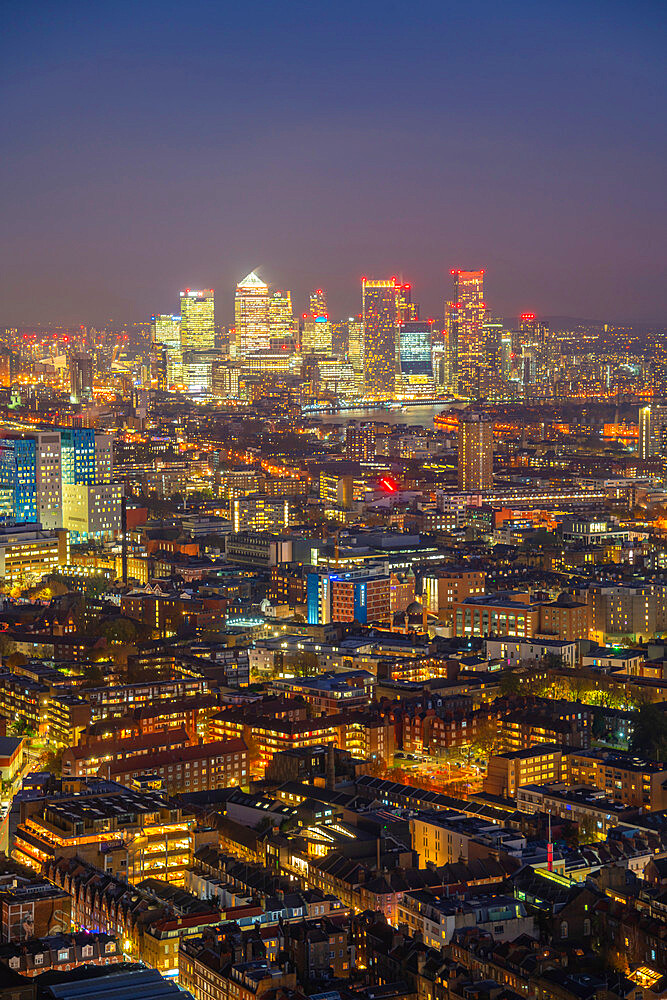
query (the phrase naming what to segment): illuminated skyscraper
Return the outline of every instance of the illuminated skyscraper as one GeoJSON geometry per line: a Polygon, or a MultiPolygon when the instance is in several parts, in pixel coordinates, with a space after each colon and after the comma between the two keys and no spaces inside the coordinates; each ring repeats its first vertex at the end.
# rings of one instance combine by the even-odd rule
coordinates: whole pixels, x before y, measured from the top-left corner
{"type": "Polygon", "coordinates": [[[328,318],[328,313],[327,296],[323,289],[317,289],[309,295],[309,311],[312,316],[319,317],[323,316],[328,318]]]}
{"type": "Polygon", "coordinates": [[[181,339],[181,317],[177,315],[173,315],[159,314],[152,317],[152,331],[153,341],[162,345],[167,348],[168,355],[180,351],[181,339]]]}
{"type": "Polygon", "coordinates": [[[412,292],[410,284],[399,284],[396,289],[397,309],[397,320],[399,324],[417,320],[419,315],[418,306],[412,302],[412,292]]]}
{"type": "Polygon", "coordinates": [[[360,315],[356,317],[350,317],[347,324],[348,330],[348,358],[355,371],[363,374],[363,319],[360,315]]]}
{"type": "Polygon", "coordinates": [[[639,409],[639,458],[647,459],[657,455],[664,457],[667,453],[667,406],[651,404],[639,409]]]}
{"type": "Polygon", "coordinates": [[[548,329],[548,324],[537,319],[535,313],[523,313],[520,317],[520,321],[519,328],[521,335],[522,344],[527,344],[532,346],[541,351],[545,349],[548,329]]]}
{"type": "Polygon", "coordinates": [[[647,405],[639,409],[639,457],[644,460],[650,458],[653,453],[652,444],[651,421],[651,406],[647,405]]]}
{"type": "Polygon", "coordinates": [[[349,341],[348,325],[346,321],[336,322],[331,324],[332,336],[332,353],[337,356],[342,358],[347,354],[349,341]]]}
{"type": "Polygon", "coordinates": [[[483,299],[483,282],[484,270],[474,271],[452,270],[451,273],[454,277],[454,298],[452,302],[447,303],[447,324],[453,363],[456,388],[460,395],[476,398],[483,394],[484,342],[484,334],[483,327],[485,315],[485,307],[483,299]]]}
{"type": "Polygon", "coordinates": [[[71,397],[71,401],[76,403],[91,401],[93,393],[93,358],[87,355],[75,353],[71,356],[69,365],[70,369],[71,397]]]}
{"type": "Polygon", "coordinates": [[[503,370],[504,326],[502,319],[487,315],[484,320],[483,327],[483,359],[479,375],[480,395],[489,395],[497,397],[504,392],[503,370]]]}
{"type": "Polygon", "coordinates": [[[331,323],[325,315],[317,316],[310,316],[303,317],[302,342],[302,354],[316,353],[330,355],[332,350],[332,332],[331,323]]]}
{"type": "Polygon", "coordinates": [[[152,317],[152,338],[154,343],[162,346],[166,350],[167,364],[167,382],[169,386],[180,382],[182,378],[181,327],[181,317],[177,315],[160,314],[152,317]]]}
{"type": "Polygon", "coordinates": [[[213,289],[195,290],[186,289],[180,293],[181,309],[181,322],[180,326],[181,342],[181,353],[212,350],[215,345],[214,308],[214,293],[213,289]]]}
{"type": "Polygon", "coordinates": [[[253,353],[270,349],[269,316],[269,288],[254,271],[249,274],[237,285],[235,300],[236,350],[238,357],[244,358],[253,353]]]}
{"type": "Polygon", "coordinates": [[[553,359],[550,355],[549,325],[537,319],[535,313],[523,313],[520,317],[517,350],[517,358],[521,361],[520,380],[525,389],[534,383],[548,378],[550,370],[554,368],[553,359]]]}
{"type": "Polygon", "coordinates": [[[398,330],[398,355],[401,374],[408,379],[412,377],[419,379],[432,379],[433,375],[432,354],[432,340],[433,322],[429,320],[410,320],[400,324],[398,330]]]}
{"type": "Polygon", "coordinates": [[[275,340],[285,341],[292,337],[294,332],[294,321],[290,291],[277,290],[270,294],[268,301],[268,315],[269,335],[270,339],[275,340]]]}
{"type": "Polygon", "coordinates": [[[451,389],[451,380],[450,359],[447,345],[443,339],[439,341],[433,346],[432,355],[434,386],[439,389],[451,389]]]}
{"type": "Polygon", "coordinates": [[[397,308],[396,278],[376,281],[362,278],[362,295],[364,338],[364,394],[374,399],[392,399],[395,393],[396,367],[397,308]]]}
{"type": "Polygon", "coordinates": [[[484,491],[493,487],[493,423],[489,414],[468,410],[459,414],[458,447],[458,485],[460,490],[468,492],[484,491]]]}

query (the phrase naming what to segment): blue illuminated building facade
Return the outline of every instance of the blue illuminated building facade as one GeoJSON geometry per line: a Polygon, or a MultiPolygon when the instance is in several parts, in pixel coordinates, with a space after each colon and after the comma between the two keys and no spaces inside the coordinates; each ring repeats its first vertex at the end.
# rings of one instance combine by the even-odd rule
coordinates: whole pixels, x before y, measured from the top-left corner
{"type": "Polygon", "coordinates": [[[36,452],[36,443],[34,439],[14,438],[1,438],[0,443],[0,490],[2,494],[2,514],[14,518],[19,521],[34,521],[38,520],[36,452]]]}
{"type": "Polygon", "coordinates": [[[62,477],[63,484],[82,484],[91,485],[96,482],[96,463],[95,434],[92,428],[66,428],[61,431],[62,477]]]}
{"type": "Polygon", "coordinates": [[[389,613],[389,576],[365,570],[354,570],[347,572],[331,572],[324,570],[308,572],[306,586],[307,619],[309,624],[323,624],[339,621],[354,621],[365,625],[375,621],[383,620],[389,613]]]}
{"type": "Polygon", "coordinates": [[[433,373],[432,356],[432,323],[427,320],[416,320],[402,323],[399,328],[399,351],[400,371],[405,377],[417,376],[432,378],[433,373]]]}

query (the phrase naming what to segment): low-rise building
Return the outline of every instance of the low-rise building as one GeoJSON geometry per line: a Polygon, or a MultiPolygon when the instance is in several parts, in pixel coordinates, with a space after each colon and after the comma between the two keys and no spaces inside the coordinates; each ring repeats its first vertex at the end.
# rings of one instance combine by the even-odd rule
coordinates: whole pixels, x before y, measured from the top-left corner
{"type": "Polygon", "coordinates": [[[371,672],[364,670],[352,670],[338,673],[329,672],[308,678],[282,678],[272,681],[269,687],[270,691],[279,695],[283,694],[289,697],[300,696],[311,705],[314,716],[326,716],[348,711],[353,711],[367,708],[372,700],[376,677],[371,672]]]}
{"type": "Polygon", "coordinates": [[[70,931],[71,922],[71,907],[69,895],[30,868],[2,855],[0,862],[0,891],[1,941],[7,943],[18,943],[34,937],[40,938],[57,933],[70,931]]]}
{"type": "Polygon", "coordinates": [[[421,868],[431,864],[440,867],[446,864],[460,861],[467,863],[471,858],[487,856],[489,852],[483,849],[477,850],[470,845],[481,835],[491,832],[499,832],[500,828],[495,823],[461,814],[453,811],[444,812],[424,811],[410,818],[410,829],[412,846],[419,856],[419,864],[421,868]]]}
{"type": "Polygon", "coordinates": [[[587,784],[603,792],[610,800],[648,812],[667,810],[667,764],[643,759],[632,755],[619,752],[600,750],[589,750],[585,752],[570,750],[565,755],[566,771],[562,779],[573,784],[587,784]]]}
{"type": "Polygon", "coordinates": [[[567,746],[585,749],[590,746],[593,718],[592,709],[580,702],[554,701],[545,700],[540,705],[532,707],[527,705],[500,718],[499,732],[501,740],[513,750],[529,748],[538,743],[560,744],[567,746]]]}
{"type": "Polygon", "coordinates": [[[85,778],[97,776],[105,764],[113,763],[117,765],[122,765],[134,758],[143,757],[148,754],[165,752],[170,750],[177,752],[190,745],[192,741],[186,730],[182,727],[122,739],[106,738],[92,740],[67,748],[62,754],[62,774],[64,778],[85,778]]]}
{"type": "Polygon", "coordinates": [[[190,746],[184,746],[179,749],[173,748],[128,756],[121,760],[111,759],[101,764],[98,772],[100,776],[129,787],[138,788],[150,787],[173,795],[192,792],[212,790],[247,784],[249,779],[247,746],[242,739],[231,739],[190,746]]]}
{"type": "Polygon", "coordinates": [[[107,873],[135,882],[150,875],[181,884],[185,867],[191,863],[195,842],[195,820],[192,816],[157,793],[141,793],[110,782],[63,781],[59,792],[50,792],[43,797],[23,799],[20,804],[20,815],[12,855],[18,861],[38,870],[58,858],[78,857],[107,873]]]}
{"type": "Polygon", "coordinates": [[[557,785],[525,785],[517,790],[517,808],[522,812],[528,813],[545,812],[577,823],[580,827],[580,839],[599,840],[605,838],[609,830],[632,814],[632,809],[606,797],[602,791],[583,785],[574,785],[562,783],[557,785]]]}
{"type": "Polygon", "coordinates": [[[532,602],[529,594],[511,591],[471,597],[452,604],[452,622],[453,636],[467,637],[506,636],[516,638],[530,639],[539,631],[540,619],[540,605],[532,602]]]}
{"type": "Polygon", "coordinates": [[[523,640],[512,640],[507,637],[501,638],[489,638],[485,639],[486,655],[490,660],[500,660],[504,668],[534,663],[542,663],[551,659],[560,663],[564,666],[574,668],[578,661],[578,644],[575,640],[536,638],[529,641],[523,640]]]}
{"type": "Polygon", "coordinates": [[[503,894],[476,897],[472,894],[460,895],[450,895],[440,890],[418,890],[405,893],[398,907],[399,923],[407,926],[412,935],[421,934],[424,944],[438,950],[450,944],[456,932],[466,928],[475,928],[479,931],[491,934],[495,940],[510,941],[525,933],[532,937],[535,933],[535,918],[527,913],[524,904],[514,898],[503,894]]]}
{"type": "Polygon", "coordinates": [[[296,971],[287,972],[282,968],[266,960],[249,961],[231,964],[222,962],[214,941],[196,938],[182,941],[180,948],[179,975],[181,984],[198,998],[215,996],[219,1000],[256,1000],[269,990],[282,991],[295,989],[297,985],[296,971]]]}
{"type": "Polygon", "coordinates": [[[515,798],[519,789],[527,784],[545,784],[561,781],[563,777],[564,761],[564,748],[559,744],[540,743],[523,749],[492,755],[488,758],[487,773],[483,782],[483,789],[485,793],[506,798],[515,798]]]}
{"type": "Polygon", "coordinates": [[[66,972],[84,965],[106,965],[123,961],[122,945],[118,938],[105,933],[90,933],[81,931],[77,933],[63,933],[16,942],[0,944],[0,965],[28,978],[39,976],[46,972],[66,972]]]}
{"type": "Polygon", "coordinates": [[[0,780],[13,783],[22,766],[23,762],[24,739],[20,737],[4,736],[0,738],[0,780]]]}

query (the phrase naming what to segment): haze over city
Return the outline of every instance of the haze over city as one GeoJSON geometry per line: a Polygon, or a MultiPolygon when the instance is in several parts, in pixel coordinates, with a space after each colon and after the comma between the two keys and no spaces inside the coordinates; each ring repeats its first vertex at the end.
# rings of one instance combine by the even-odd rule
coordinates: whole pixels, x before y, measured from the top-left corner
{"type": "Polygon", "coordinates": [[[4,204],[0,268],[1,320],[9,324],[137,322],[159,309],[182,287],[214,287],[220,323],[232,322],[234,284],[253,267],[274,287],[290,287],[300,309],[311,287],[327,284],[333,315],[344,317],[359,310],[358,282],[361,275],[401,274],[415,285],[428,315],[442,315],[449,268],[487,268],[489,296],[498,315],[517,316],[528,308],[546,315],[655,325],[667,321],[665,281],[665,8],[655,2],[456,4],[446,3],[280,4],[258,1],[249,9],[227,3],[121,3],[33,3],[7,6],[1,47],[6,139],[0,172],[4,204]]]}

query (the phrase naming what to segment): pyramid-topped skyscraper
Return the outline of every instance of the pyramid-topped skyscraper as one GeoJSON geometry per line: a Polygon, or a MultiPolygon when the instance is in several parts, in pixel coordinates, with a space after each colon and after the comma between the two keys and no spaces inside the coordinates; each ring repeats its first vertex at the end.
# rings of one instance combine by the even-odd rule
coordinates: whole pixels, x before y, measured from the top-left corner
{"type": "Polygon", "coordinates": [[[243,358],[258,351],[268,350],[270,341],[269,326],[269,286],[261,280],[255,271],[251,271],[237,286],[235,300],[235,317],[237,356],[243,358]]]}

